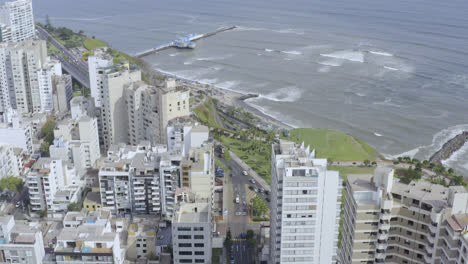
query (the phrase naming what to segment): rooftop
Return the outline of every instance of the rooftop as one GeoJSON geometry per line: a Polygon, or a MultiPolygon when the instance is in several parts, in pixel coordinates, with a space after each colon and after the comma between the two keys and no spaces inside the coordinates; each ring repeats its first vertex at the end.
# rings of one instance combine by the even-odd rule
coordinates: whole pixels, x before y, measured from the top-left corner
{"type": "Polygon", "coordinates": [[[183,203],[179,204],[178,212],[173,216],[175,217],[174,222],[181,223],[196,223],[209,222],[209,208],[210,204],[206,202],[198,202],[194,203],[183,203]]]}

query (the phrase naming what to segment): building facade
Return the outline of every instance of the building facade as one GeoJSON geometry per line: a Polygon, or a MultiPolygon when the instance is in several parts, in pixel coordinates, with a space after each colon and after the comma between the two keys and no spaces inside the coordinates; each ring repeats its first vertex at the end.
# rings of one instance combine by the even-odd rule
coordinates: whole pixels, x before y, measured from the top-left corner
{"type": "Polygon", "coordinates": [[[314,151],[310,151],[309,147],[299,146],[292,142],[281,140],[279,144],[274,144],[272,150],[271,206],[270,253],[270,263],[314,263],[327,264],[336,262],[336,257],[339,227],[342,181],[337,171],[327,171],[327,159],[315,159],[314,151]]]}
{"type": "Polygon", "coordinates": [[[91,96],[94,100],[94,104],[98,108],[102,106],[101,102],[102,98],[103,88],[101,68],[107,68],[113,66],[113,58],[108,52],[108,47],[103,47],[105,48],[100,48],[95,50],[93,56],[88,56],[88,63],[90,83],[91,96]]]}
{"type": "Polygon", "coordinates": [[[53,100],[55,112],[56,111],[64,113],[70,110],[70,102],[73,98],[73,94],[72,79],[70,74],[64,74],[59,76],[57,75],[52,77],[53,100]]]}
{"type": "Polygon", "coordinates": [[[15,263],[28,264],[32,263],[37,264],[42,264],[45,253],[42,234],[38,227],[32,225],[28,225],[20,223],[16,223],[12,215],[0,216],[0,263],[15,263]]]}
{"type": "Polygon", "coordinates": [[[166,146],[153,146],[147,142],[143,142],[137,146],[128,146],[124,144],[115,145],[108,151],[108,155],[100,169],[99,174],[99,179],[101,195],[101,200],[104,209],[110,210],[117,215],[121,215],[129,213],[150,214],[160,215],[167,219],[171,219],[174,211],[175,201],[175,194],[176,188],[180,187],[180,167],[181,157],[179,153],[173,152],[167,152],[166,146]]]}
{"type": "Polygon", "coordinates": [[[33,14],[32,1],[30,0],[17,0],[15,1],[6,2],[0,9],[0,27],[1,31],[0,38],[0,42],[18,42],[35,38],[35,26],[33,14]]]}
{"type": "Polygon", "coordinates": [[[5,120],[0,125],[0,142],[9,144],[13,147],[23,149],[26,155],[33,155],[33,150],[32,131],[31,124],[22,120],[20,116],[13,112],[11,115],[4,115],[5,120]]]}
{"type": "Polygon", "coordinates": [[[408,184],[401,183],[398,179],[393,177],[394,171],[391,167],[378,167],[373,175],[349,175],[346,190],[346,202],[344,208],[344,218],[340,257],[341,263],[404,263],[408,264],[462,263],[467,260],[466,245],[462,231],[466,226],[466,215],[468,211],[468,193],[464,187],[458,186],[446,187],[423,180],[413,181],[408,184]]]}
{"type": "Polygon", "coordinates": [[[18,160],[14,152],[14,150],[10,145],[6,144],[1,144],[0,142],[0,179],[4,177],[11,176],[20,176],[20,165],[18,164],[18,160]]]}

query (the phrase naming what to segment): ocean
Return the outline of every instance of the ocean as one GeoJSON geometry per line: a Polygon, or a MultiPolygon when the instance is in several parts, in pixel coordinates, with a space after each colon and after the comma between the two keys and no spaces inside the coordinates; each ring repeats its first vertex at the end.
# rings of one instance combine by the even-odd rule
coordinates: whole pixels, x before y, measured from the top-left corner
{"type": "MultiPolygon", "coordinates": [[[[387,1],[357,0],[353,1],[280,0],[239,0],[235,1],[215,0],[194,1],[182,0],[167,1],[139,0],[33,0],[36,20],[44,21],[47,14],[54,26],[65,26],[106,41],[113,47],[131,54],[168,42],[188,34],[210,32],[222,26],[237,25],[237,29],[219,34],[196,42],[197,47],[193,50],[170,49],[144,58],[160,70],[235,91],[257,93],[259,97],[247,102],[265,113],[295,127],[330,128],[352,134],[367,142],[388,157],[407,155],[426,160],[449,139],[468,127],[468,15],[468,1],[403,0],[387,1]]],[[[443,163],[468,177],[468,144],[443,163]]]]}

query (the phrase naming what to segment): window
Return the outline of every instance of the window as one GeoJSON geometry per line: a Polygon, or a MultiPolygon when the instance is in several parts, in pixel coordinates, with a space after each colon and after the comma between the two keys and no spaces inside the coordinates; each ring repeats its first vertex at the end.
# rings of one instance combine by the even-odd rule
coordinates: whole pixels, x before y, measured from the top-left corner
{"type": "Polygon", "coordinates": [[[409,226],[413,226],[414,224],[414,222],[410,220],[408,220],[408,224],[409,226]]]}
{"type": "Polygon", "coordinates": [[[191,236],[189,235],[180,235],[179,234],[178,239],[191,239],[191,236]]]}
{"type": "Polygon", "coordinates": [[[204,236],[202,235],[194,235],[194,239],[204,239],[204,236]]]}
{"type": "Polygon", "coordinates": [[[412,234],[412,232],[410,231],[405,232],[407,233],[407,235],[411,236],[412,234]]]}
{"type": "Polygon", "coordinates": [[[409,250],[405,249],[404,250],[404,254],[409,254],[409,250]]]}
{"type": "Polygon", "coordinates": [[[195,251],[195,255],[204,255],[204,252],[202,251],[195,251]]]}
{"type": "Polygon", "coordinates": [[[180,263],[192,263],[192,259],[180,259],[180,263]]]}
{"type": "Polygon", "coordinates": [[[178,227],[177,230],[180,231],[191,231],[191,228],[189,227],[178,227]]]}
{"type": "Polygon", "coordinates": [[[192,247],[192,244],[190,243],[179,243],[179,247],[192,247]]]}
{"type": "Polygon", "coordinates": [[[204,260],[202,259],[195,259],[195,263],[204,263],[204,260]]]}
{"type": "Polygon", "coordinates": [[[202,227],[194,227],[194,231],[202,231],[205,229],[202,227]]]}
{"type": "Polygon", "coordinates": [[[140,247],[140,244],[136,244],[136,247],[140,247]]]}
{"type": "Polygon", "coordinates": [[[182,255],[192,255],[192,252],[190,251],[180,251],[179,254],[182,255]]]}
{"type": "Polygon", "coordinates": [[[196,243],[195,242],[194,247],[204,247],[204,244],[202,243],[196,243]]]}

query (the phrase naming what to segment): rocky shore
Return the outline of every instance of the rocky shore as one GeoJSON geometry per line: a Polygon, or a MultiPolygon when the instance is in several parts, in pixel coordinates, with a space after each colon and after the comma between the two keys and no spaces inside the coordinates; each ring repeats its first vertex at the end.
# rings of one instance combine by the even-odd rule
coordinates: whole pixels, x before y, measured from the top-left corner
{"type": "Polygon", "coordinates": [[[435,153],[430,157],[429,162],[433,163],[437,165],[442,166],[442,161],[448,159],[454,153],[460,149],[468,140],[468,131],[464,131],[464,132],[456,136],[445,143],[440,150],[435,153]]]}

